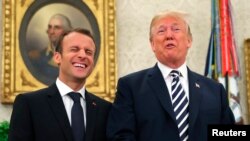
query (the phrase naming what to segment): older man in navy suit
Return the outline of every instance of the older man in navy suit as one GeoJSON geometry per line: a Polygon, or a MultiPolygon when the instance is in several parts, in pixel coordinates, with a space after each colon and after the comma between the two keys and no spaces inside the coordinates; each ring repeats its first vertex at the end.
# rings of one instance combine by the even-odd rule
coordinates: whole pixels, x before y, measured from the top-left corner
{"type": "Polygon", "coordinates": [[[186,64],[186,56],[192,43],[192,35],[184,13],[172,11],[160,13],[153,18],[150,27],[150,39],[151,47],[158,61],[154,67],[130,74],[119,79],[117,89],[117,94],[109,115],[107,130],[107,136],[110,141],[198,141],[207,141],[207,126],[210,124],[234,124],[234,117],[228,103],[227,95],[223,86],[213,80],[209,79],[190,70],[186,64]]]}
{"type": "Polygon", "coordinates": [[[9,141],[106,141],[106,123],[111,103],[108,102],[88,92],[85,87],[86,80],[92,71],[94,67],[95,43],[92,36],[88,30],[82,29],[73,29],[63,34],[59,41],[59,47],[58,45],[54,54],[54,60],[57,65],[58,63],[59,71],[59,76],[54,84],[46,88],[26,94],[21,94],[16,97],[13,108],[13,112],[11,117],[9,135],[9,141]]]}

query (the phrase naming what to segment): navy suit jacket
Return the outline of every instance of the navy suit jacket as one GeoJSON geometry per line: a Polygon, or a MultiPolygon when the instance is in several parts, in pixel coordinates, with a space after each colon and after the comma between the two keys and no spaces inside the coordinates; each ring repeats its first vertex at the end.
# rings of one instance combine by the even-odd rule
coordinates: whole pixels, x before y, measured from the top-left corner
{"type": "MultiPolygon", "coordinates": [[[[13,110],[10,123],[9,137],[9,141],[73,141],[73,137],[71,129],[69,120],[60,94],[55,83],[50,87],[27,94],[21,94],[16,97],[13,107],[13,110]]],[[[111,106],[111,103],[103,100],[86,91],[85,93],[87,114],[86,129],[86,141],[106,141],[106,126],[108,114],[111,106]]]]}
{"type": "MultiPolygon", "coordinates": [[[[117,94],[109,115],[107,130],[107,136],[110,141],[179,141],[179,133],[175,118],[169,93],[163,77],[157,65],[155,67],[137,72],[126,76],[119,79],[117,89],[117,94]]],[[[193,72],[188,69],[189,97],[189,141],[207,141],[207,124],[234,124],[234,117],[228,105],[228,100],[226,92],[223,86],[215,81],[193,72]]]]}

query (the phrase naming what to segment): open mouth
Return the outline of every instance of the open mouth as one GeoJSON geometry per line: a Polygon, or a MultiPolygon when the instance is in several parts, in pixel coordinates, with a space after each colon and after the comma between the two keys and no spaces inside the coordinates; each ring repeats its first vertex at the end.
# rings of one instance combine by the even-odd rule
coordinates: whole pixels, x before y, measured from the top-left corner
{"type": "Polygon", "coordinates": [[[86,68],[88,66],[86,64],[76,63],[72,64],[74,65],[74,67],[82,68],[86,68]]]}
{"type": "Polygon", "coordinates": [[[176,46],[175,45],[171,43],[170,43],[166,45],[167,48],[171,48],[176,46]]]}

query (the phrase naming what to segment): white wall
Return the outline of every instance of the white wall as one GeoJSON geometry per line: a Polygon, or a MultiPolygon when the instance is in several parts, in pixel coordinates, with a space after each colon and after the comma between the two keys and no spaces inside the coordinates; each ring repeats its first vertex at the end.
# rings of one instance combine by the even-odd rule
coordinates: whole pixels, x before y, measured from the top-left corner
{"type": "MultiPolygon", "coordinates": [[[[204,73],[205,62],[211,27],[210,19],[211,11],[211,0],[138,0],[116,0],[117,8],[116,6],[117,29],[117,48],[118,70],[118,78],[132,72],[151,67],[155,64],[156,60],[151,50],[148,38],[149,26],[151,19],[155,13],[168,9],[175,9],[184,11],[190,14],[190,24],[193,35],[193,45],[189,52],[187,63],[191,69],[201,74],[204,73]]],[[[247,121],[247,108],[245,78],[244,64],[242,48],[244,39],[249,38],[250,36],[250,15],[249,8],[250,10],[249,0],[239,0],[241,1],[231,0],[233,5],[234,25],[235,26],[236,42],[238,46],[238,51],[240,55],[240,61],[242,77],[240,79],[239,83],[241,98],[241,103],[245,121],[247,121]]],[[[4,105],[0,104],[0,121],[5,120],[9,120],[12,109],[12,105],[4,105]]],[[[0,19],[2,19],[2,3],[0,3],[0,19]]],[[[3,38],[1,33],[0,35],[1,39],[3,38]]],[[[0,28],[1,32],[2,34],[2,27],[0,28]]],[[[2,45],[2,39],[0,43],[2,45]]]]}

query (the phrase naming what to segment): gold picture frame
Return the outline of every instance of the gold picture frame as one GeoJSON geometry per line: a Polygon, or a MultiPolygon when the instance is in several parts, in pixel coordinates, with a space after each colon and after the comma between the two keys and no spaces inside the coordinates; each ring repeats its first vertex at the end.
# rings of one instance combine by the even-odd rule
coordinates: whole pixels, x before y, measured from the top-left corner
{"type": "Polygon", "coordinates": [[[52,0],[16,0],[12,1],[8,0],[3,0],[3,34],[2,32],[3,38],[2,75],[1,80],[2,84],[1,97],[1,103],[12,103],[18,94],[37,90],[48,86],[50,77],[47,74],[43,75],[39,72],[37,73],[35,68],[27,59],[27,51],[30,45],[37,45],[42,46],[42,41],[35,40],[34,38],[43,40],[44,34],[46,35],[47,22],[51,13],[61,13],[65,14],[70,18],[77,18],[69,20],[73,21],[77,26],[83,26],[84,22],[94,35],[97,47],[98,58],[95,58],[96,64],[95,68],[86,83],[86,88],[91,92],[107,100],[112,101],[114,98],[117,79],[116,53],[115,42],[116,38],[115,13],[115,1],[113,0],[98,1],[94,0],[52,0]],[[45,26],[44,30],[41,25],[45,26]],[[76,16],[80,14],[80,18],[76,16]],[[33,25],[33,21],[36,21],[33,25]]]}
{"type": "MultiPolygon", "coordinates": [[[[246,80],[246,86],[247,94],[247,98],[248,108],[247,106],[248,112],[248,117],[250,117],[250,38],[246,39],[245,38],[244,45],[244,52],[245,64],[246,80]]],[[[248,119],[249,121],[250,123],[250,119],[248,119]]]]}

